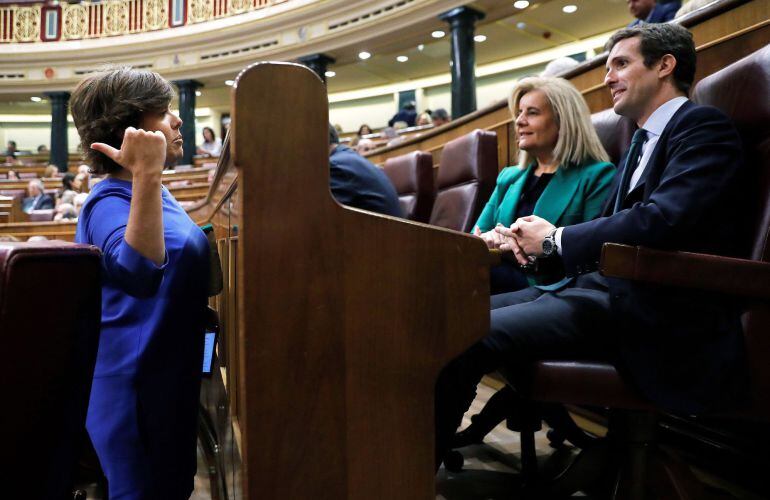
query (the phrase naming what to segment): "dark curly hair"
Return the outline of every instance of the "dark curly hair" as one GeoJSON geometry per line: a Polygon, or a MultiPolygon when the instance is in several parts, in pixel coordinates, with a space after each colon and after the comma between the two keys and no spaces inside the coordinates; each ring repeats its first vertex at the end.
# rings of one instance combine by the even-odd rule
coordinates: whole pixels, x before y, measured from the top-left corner
{"type": "Polygon", "coordinates": [[[171,84],[155,72],[135,69],[125,66],[109,67],[82,80],[73,93],[70,100],[70,110],[80,138],[85,162],[89,164],[92,171],[97,174],[113,173],[123,168],[103,154],[91,149],[90,145],[95,142],[102,142],[117,148],[121,145],[125,129],[130,126],[138,127],[144,113],[162,113],[166,111],[175,94],[171,84]]]}

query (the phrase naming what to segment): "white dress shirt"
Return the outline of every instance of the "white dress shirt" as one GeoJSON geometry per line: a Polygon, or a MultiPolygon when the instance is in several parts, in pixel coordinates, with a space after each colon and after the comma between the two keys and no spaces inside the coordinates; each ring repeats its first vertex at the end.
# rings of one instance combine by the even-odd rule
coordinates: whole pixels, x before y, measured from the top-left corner
{"type": "MultiPolygon", "coordinates": [[[[642,154],[640,160],[633,173],[629,183],[629,193],[637,185],[644,172],[661,134],[673,116],[683,104],[689,100],[684,96],[680,96],[672,99],[659,106],[650,116],[641,128],[647,132],[647,140],[642,146],[642,154]]],[[[561,239],[563,228],[559,227],[554,236],[557,247],[558,254],[562,255],[562,248],[561,239]]]]}

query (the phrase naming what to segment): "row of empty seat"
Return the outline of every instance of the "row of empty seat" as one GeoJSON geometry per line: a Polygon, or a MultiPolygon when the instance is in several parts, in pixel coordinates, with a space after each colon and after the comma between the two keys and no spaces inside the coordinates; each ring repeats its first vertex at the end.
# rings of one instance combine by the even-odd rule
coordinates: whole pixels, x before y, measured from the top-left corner
{"type": "Polygon", "coordinates": [[[494,132],[476,130],[445,145],[441,165],[435,172],[432,154],[419,151],[386,160],[384,170],[396,189],[405,217],[412,220],[464,232],[470,231],[494,188],[498,171],[497,166],[497,137],[494,132]]]}

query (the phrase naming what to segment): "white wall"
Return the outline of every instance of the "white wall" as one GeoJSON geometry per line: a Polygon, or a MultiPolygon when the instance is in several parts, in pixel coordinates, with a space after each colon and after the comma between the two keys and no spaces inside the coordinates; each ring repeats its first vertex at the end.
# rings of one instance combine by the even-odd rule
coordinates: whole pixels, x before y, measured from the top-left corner
{"type": "MultiPolygon", "coordinates": [[[[50,149],[50,138],[51,130],[50,123],[41,121],[39,122],[17,121],[12,117],[9,119],[0,115],[0,149],[5,150],[6,143],[10,140],[16,141],[18,150],[29,150],[36,153],[38,145],[44,145],[50,149]]],[[[79,141],[79,137],[73,123],[70,122],[68,128],[68,148],[70,152],[76,152],[79,141]]]]}
{"type": "MultiPolygon", "coordinates": [[[[397,93],[331,103],[329,113],[331,122],[340,124],[345,132],[355,132],[362,123],[366,123],[375,128],[380,128],[386,126],[388,121],[397,110],[397,93]]],[[[507,97],[518,79],[523,76],[537,73],[543,69],[544,64],[538,65],[486,76],[478,77],[476,83],[477,89],[477,107],[480,109],[507,97]]],[[[451,84],[444,84],[428,87],[415,89],[418,100],[418,112],[428,109],[444,108],[451,113],[451,84]]]]}
{"type": "Polygon", "coordinates": [[[329,117],[331,124],[340,124],[344,132],[356,132],[360,126],[365,123],[374,129],[379,128],[386,127],[388,121],[397,111],[397,102],[392,94],[385,94],[387,95],[376,96],[348,101],[333,103],[330,104],[329,117]]]}

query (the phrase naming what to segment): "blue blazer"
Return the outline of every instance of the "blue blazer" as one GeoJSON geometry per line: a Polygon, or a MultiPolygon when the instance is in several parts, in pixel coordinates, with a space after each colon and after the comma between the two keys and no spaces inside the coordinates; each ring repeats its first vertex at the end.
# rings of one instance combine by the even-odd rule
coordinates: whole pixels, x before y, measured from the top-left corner
{"type": "MultiPolygon", "coordinates": [[[[743,194],[746,190],[741,141],[732,123],[717,109],[686,102],[674,115],[664,130],[637,185],[625,198],[621,211],[612,215],[612,204],[622,172],[617,176],[601,218],[564,228],[562,235],[562,256],[567,272],[576,274],[597,269],[602,244],[612,242],[662,249],[737,256],[747,255],[743,194]]],[[[611,307],[617,329],[621,365],[628,369],[632,379],[647,396],[669,410],[686,413],[695,413],[730,403],[745,393],[746,371],[739,304],[730,298],[718,294],[658,286],[618,279],[608,279],[611,307]]]]}

